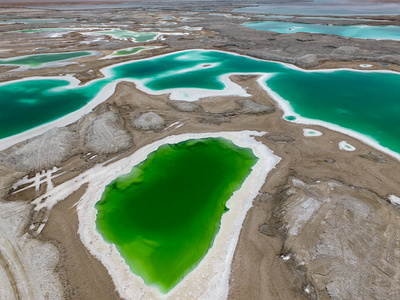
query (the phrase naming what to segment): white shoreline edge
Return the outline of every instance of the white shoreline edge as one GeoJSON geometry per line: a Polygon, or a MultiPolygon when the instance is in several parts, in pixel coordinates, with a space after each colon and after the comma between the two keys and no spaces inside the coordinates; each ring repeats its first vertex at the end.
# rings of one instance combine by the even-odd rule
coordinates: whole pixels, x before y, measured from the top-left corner
{"type": "MultiPolygon", "coordinates": [[[[120,82],[133,82],[140,91],[153,95],[170,94],[170,100],[196,101],[202,98],[214,96],[236,96],[247,97],[251,96],[243,89],[228,78],[232,75],[249,74],[261,75],[258,82],[263,89],[276,101],[278,105],[284,112],[284,116],[292,115],[296,116],[296,120],[291,122],[302,124],[322,126],[332,130],[346,134],[359,140],[399,160],[400,160],[400,154],[393,151],[386,147],[382,146],[375,140],[365,135],[329,122],[302,117],[294,111],[289,102],[270,89],[267,84],[267,79],[275,75],[275,73],[243,73],[242,72],[222,74],[218,79],[226,86],[223,90],[214,90],[194,88],[192,89],[181,88],[156,91],[151,90],[145,87],[146,80],[120,79],[114,81],[108,84],[98,93],[94,99],[80,109],[69,114],[61,118],[12,136],[0,139],[0,151],[8,148],[17,143],[41,134],[54,127],[62,127],[70,124],[78,120],[79,118],[93,110],[97,105],[105,101],[114,93],[116,85],[120,82]],[[191,96],[187,97],[181,97],[184,92],[190,92],[191,96]]],[[[264,60],[231,52],[218,50],[190,49],[163,54],[139,60],[137,61],[142,61],[151,60],[173,54],[177,54],[195,50],[205,52],[212,51],[247,57],[259,61],[276,63],[292,69],[307,73],[313,73],[317,72],[324,73],[339,71],[348,71],[366,73],[387,73],[400,75],[398,72],[387,70],[361,70],[346,68],[331,69],[305,70],[293,65],[287,63],[264,60]]],[[[59,76],[57,77],[31,77],[18,80],[0,83],[0,86],[21,81],[36,79],[49,79],[68,80],[71,84],[67,88],[73,88],[79,86],[79,81],[71,76],[59,76]]],[[[118,63],[99,70],[106,78],[110,76],[111,70],[115,67],[131,63],[136,60],[130,60],[130,61],[118,63]]],[[[86,84],[92,84],[99,80],[103,80],[105,78],[100,78],[86,84]]]]}
{"type": "Polygon", "coordinates": [[[77,204],[79,227],[78,231],[82,241],[92,255],[99,259],[108,270],[121,297],[128,299],[226,299],[229,289],[229,279],[231,263],[244,219],[253,202],[264,183],[267,175],[281,159],[260,142],[256,141],[254,136],[262,136],[266,132],[248,131],[235,132],[192,133],[170,136],[147,145],[138,150],[130,156],[108,165],[98,165],[74,178],[59,185],[44,195],[34,200],[35,210],[38,211],[45,207],[50,210],[57,203],[65,198],[84,184],[88,182],[88,188],[77,204]],[[259,159],[239,190],[234,193],[227,203],[229,211],[222,215],[220,230],[215,239],[213,245],[205,257],[194,270],[187,275],[183,280],[166,295],[161,294],[157,288],[146,286],[141,277],[132,273],[121,257],[115,245],[106,243],[95,227],[97,211],[94,206],[100,199],[106,185],[119,176],[130,172],[132,167],[145,160],[148,154],[156,150],[162,145],[167,143],[172,144],[191,139],[209,138],[207,137],[222,137],[231,141],[239,147],[251,148],[253,152],[259,159]]]}

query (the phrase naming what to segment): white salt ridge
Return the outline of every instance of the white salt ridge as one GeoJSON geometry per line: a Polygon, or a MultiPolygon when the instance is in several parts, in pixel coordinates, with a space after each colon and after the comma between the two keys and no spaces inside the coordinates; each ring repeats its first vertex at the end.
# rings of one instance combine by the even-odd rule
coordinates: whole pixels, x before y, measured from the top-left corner
{"type": "MultiPolygon", "coordinates": [[[[161,46],[148,46],[134,53],[123,55],[114,55],[119,51],[125,50],[129,50],[135,47],[124,48],[126,49],[120,49],[115,51],[111,54],[101,58],[98,60],[110,59],[120,57],[124,57],[133,55],[141,53],[142,51],[159,48],[164,48],[161,46]]],[[[94,40],[93,41],[94,43],[94,40]]]]}
{"type": "Polygon", "coordinates": [[[121,297],[125,299],[226,299],[229,288],[229,276],[232,259],[244,218],[253,201],[262,186],[269,171],[276,166],[280,159],[271,152],[265,145],[255,140],[254,136],[262,136],[266,132],[243,131],[237,132],[191,133],[167,137],[146,146],[138,150],[130,156],[115,162],[100,164],[70,180],[63,183],[33,201],[37,211],[43,208],[51,209],[57,202],[62,200],[84,184],[88,184],[87,190],[76,205],[79,219],[79,227],[78,231],[84,245],[89,249],[90,253],[100,260],[108,270],[121,297]],[[259,158],[251,173],[246,179],[239,190],[235,192],[226,204],[229,209],[221,218],[221,224],[219,232],[215,238],[213,246],[195,269],[191,272],[175,287],[165,295],[160,293],[157,288],[145,285],[142,278],[132,273],[129,267],[121,257],[115,245],[106,243],[102,237],[97,231],[95,222],[97,213],[95,205],[100,199],[105,187],[116,178],[131,171],[132,167],[145,160],[148,154],[156,150],[163,144],[172,144],[191,139],[209,138],[207,137],[222,137],[230,140],[239,147],[251,148],[255,156],[259,158]]]}
{"type": "Polygon", "coordinates": [[[400,205],[400,197],[398,197],[394,195],[389,195],[389,199],[392,204],[400,205]]]}
{"type": "Polygon", "coordinates": [[[15,183],[13,184],[12,189],[15,190],[12,194],[18,193],[25,190],[30,188],[35,187],[35,191],[39,191],[41,184],[45,183],[47,184],[47,188],[46,192],[51,190],[54,186],[53,187],[52,179],[53,179],[60,176],[64,174],[66,172],[64,172],[54,175],[52,175],[62,169],[54,166],[51,170],[46,170],[48,171],[43,170],[40,172],[35,173],[35,177],[29,178],[26,176],[15,183]],[[17,190],[18,187],[28,183],[32,183],[21,189],[17,190]]]}
{"type": "Polygon", "coordinates": [[[284,256],[282,254],[281,258],[285,261],[288,261],[291,257],[289,253],[288,255],[284,256]]]}
{"type": "Polygon", "coordinates": [[[306,137],[313,137],[322,136],[323,133],[319,131],[311,129],[306,128],[304,129],[303,130],[303,135],[306,137]]]}
{"type": "Polygon", "coordinates": [[[349,144],[345,141],[340,141],[338,145],[340,150],[349,151],[353,151],[357,149],[353,146],[349,144]]]}
{"type": "Polygon", "coordinates": [[[175,129],[177,129],[184,125],[184,123],[182,123],[178,121],[176,122],[175,122],[164,129],[162,130],[165,131],[175,126],[174,130],[175,129]]]}

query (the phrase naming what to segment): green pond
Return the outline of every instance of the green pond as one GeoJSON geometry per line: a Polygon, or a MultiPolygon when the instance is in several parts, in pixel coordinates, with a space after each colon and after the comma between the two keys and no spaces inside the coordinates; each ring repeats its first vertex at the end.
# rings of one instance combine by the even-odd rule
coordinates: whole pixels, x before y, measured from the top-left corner
{"type": "Polygon", "coordinates": [[[118,250],[133,272],[142,277],[147,285],[156,286],[161,292],[166,293],[174,287],[188,273],[196,267],[209,250],[220,227],[221,216],[227,211],[226,203],[234,191],[238,190],[257,161],[251,149],[237,147],[232,142],[222,138],[208,138],[184,141],[177,144],[166,144],[161,146],[154,152],[150,153],[145,160],[133,168],[131,172],[116,179],[106,187],[101,199],[96,205],[98,212],[96,222],[97,228],[107,242],[115,244],[118,250]]]}
{"type": "Polygon", "coordinates": [[[80,51],[78,52],[57,53],[41,54],[37,54],[18,57],[15,57],[11,59],[0,59],[0,65],[11,65],[26,66],[30,68],[35,68],[43,66],[45,64],[64,61],[91,55],[94,53],[90,51],[80,51]]]}
{"type": "Polygon", "coordinates": [[[0,138],[10,136],[56,119],[82,107],[100,93],[106,84],[121,80],[131,80],[141,84],[150,91],[169,91],[175,88],[189,89],[194,88],[222,90],[226,87],[219,76],[229,73],[256,73],[269,74],[273,77],[266,80],[267,87],[289,102],[295,113],[303,117],[329,122],[361,133],[374,139],[383,146],[400,153],[400,127],[397,121],[400,114],[400,74],[387,72],[338,70],[332,71],[306,71],[279,63],[259,60],[226,52],[207,50],[189,50],[143,60],[138,60],[112,66],[104,70],[105,78],[76,87],[69,86],[66,80],[61,78],[27,80],[20,82],[4,83],[0,85],[0,124],[8,124],[0,127],[0,138]]]}
{"type": "Polygon", "coordinates": [[[113,52],[113,53],[110,55],[114,57],[121,56],[126,56],[135,54],[145,50],[155,49],[156,48],[160,48],[156,46],[140,46],[138,47],[134,47],[123,49],[118,50],[113,52]]]}
{"type": "Polygon", "coordinates": [[[157,34],[159,33],[151,32],[133,32],[135,31],[117,29],[113,29],[111,30],[93,31],[89,32],[85,32],[85,34],[90,35],[106,35],[111,37],[115,39],[126,40],[130,39],[134,41],[135,42],[146,42],[152,40],[159,35],[157,34]]]}
{"type": "Polygon", "coordinates": [[[123,49],[119,50],[114,53],[113,52],[113,56],[122,56],[134,54],[142,50],[147,49],[146,47],[132,47],[134,48],[123,49]]]}

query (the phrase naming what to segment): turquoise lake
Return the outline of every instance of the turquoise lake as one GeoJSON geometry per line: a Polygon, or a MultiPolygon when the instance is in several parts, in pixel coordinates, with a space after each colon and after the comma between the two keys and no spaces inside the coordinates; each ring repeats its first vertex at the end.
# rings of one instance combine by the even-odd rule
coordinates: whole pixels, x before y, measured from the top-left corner
{"type": "Polygon", "coordinates": [[[116,80],[133,80],[152,90],[159,91],[175,88],[197,88],[221,90],[225,87],[218,77],[227,73],[264,73],[273,75],[266,83],[273,91],[288,101],[296,113],[304,117],[325,121],[356,131],[373,138],[383,146],[400,153],[400,128],[399,124],[400,106],[400,74],[385,72],[340,70],[327,72],[319,71],[305,71],[279,63],[259,60],[230,53],[210,50],[188,50],[144,60],[140,60],[110,67],[106,72],[105,78],[80,86],[73,87],[63,78],[29,80],[5,83],[0,86],[0,124],[8,124],[0,127],[0,138],[10,136],[57,119],[86,105],[108,84],[116,80]],[[210,67],[201,68],[205,64],[214,64],[210,67]]]}
{"type": "Polygon", "coordinates": [[[333,25],[311,24],[289,22],[273,21],[266,21],[264,22],[256,22],[244,23],[243,25],[250,28],[262,31],[271,31],[281,33],[290,33],[305,32],[309,33],[332,34],[347,37],[367,39],[383,39],[400,40],[400,26],[377,26],[355,25],[333,25]]]}

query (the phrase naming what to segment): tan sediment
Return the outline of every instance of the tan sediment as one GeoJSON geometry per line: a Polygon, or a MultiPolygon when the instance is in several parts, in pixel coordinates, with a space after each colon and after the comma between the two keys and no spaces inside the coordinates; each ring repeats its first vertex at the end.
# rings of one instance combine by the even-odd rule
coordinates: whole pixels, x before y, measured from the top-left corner
{"type": "MultiPolygon", "coordinates": [[[[61,166],[67,172],[53,181],[56,186],[73,178],[96,165],[113,158],[118,160],[129,156],[139,148],[168,136],[187,133],[252,130],[267,131],[266,136],[256,138],[282,158],[276,169],[271,172],[246,216],[234,256],[230,281],[229,299],[329,299],[325,288],[328,282],[337,280],[332,271],[330,258],[341,262],[342,257],[328,257],[327,261],[318,261],[318,265],[308,261],[302,266],[297,257],[304,259],[304,249],[310,251],[319,245],[320,229],[333,230],[313,220],[305,227],[309,234],[302,236],[302,242],[294,242],[288,235],[292,220],[279,213],[300,206],[305,201],[295,197],[288,198],[286,190],[305,196],[306,192],[300,187],[294,187],[293,177],[306,181],[308,192],[318,191],[324,183],[334,180],[343,185],[340,190],[343,195],[351,197],[354,203],[364,202],[372,206],[378,213],[384,212],[388,223],[398,224],[398,209],[393,205],[386,204],[389,195],[399,195],[399,162],[388,155],[377,150],[356,139],[320,126],[301,125],[284,121],[280,110],[268,115],[241,114],[238,100],[243,98],[233,96],[205,98],[197,102],[204,109],[192,112],[175,111],[169,104],[168,95],[149,95],[137,90],[133,83],[119,83],[114,94],[103,104],[95,108],[89,117],[96,117],[103,110],[116,109],[124,121],[124,125],[134,139],[135,147],[115,154],[101,155],[90,161],[83,157],[87,150],[78,145],[72,154],[61,166]],[[176,122],[184,123],[181,127],[174,126],[164,131],[144,132],[132,128],[131,120],[148,111],[153,111],[165,118],[167,127],[176,122]],[[304,137],[303,128],[312,128],[324,133],[319,137],[304,137]],[[352,152],[340,151],[337,144],[344,140],[357,148],[352,152]],[[368,154],[372,151],[381,154],[387,162],[379,163],[368,154]],[[286,261],[280,256],[289,254],[291,258],[286,261]],[[309,285],[311,294],[304,292],[309,285]]],[[[119,299],[112,281],[103,265],[82,245],[78,233],[78,218],[74,206],[80,199],[85,188],[81,188],[66,199],[55,205],[40,236],[55,243],[62,254],[57,270],[63,280],[66,295],[71,299],[119,299]]],[[[394,225],[389,225],[385,228],[375,228],[370,234],[363,232],[363,223],[357,223],[345,218],[346,210],[339,210],[332,217],[351,227],[353,232],[361,232],[349,238],[352,243],[377,235],[381,237],[383,258],[378,256],[374,250],[371,257],[379,262],[378,267],[392,276],[374,277],[378,268],[363,260],[358,261],[360,265],[371,266],[366,269],[354,269],[354,273],[346,271],[342,274],[344,278],[351,278],[362,271],[379,284],[394,287],[398,278],[398,261],[396,257],[398,235],[394,225]],[[394,271],[387,267],[386,258],[393,266],[394,271]]],[[[255,76],[232,76],[233,81],[244,87],[254,101],[268,105],[277,105],[259,86],[255,76]]],[[[96,77],[100,76],[98,70],[106,65],[96,60],[81,61],[87,66],[67,66],[63,69],[38,69],[39,75],[56,75],[60,73],[79,73],[76,77],[86,80],[83,71],[93,69],[96,77]]],[[[363,63],[373,64],[373,68],[399,71],[398,65],[382,66],[373,61],[340,62],[328,60],[315,67],[319,69],[342,68],[362,69],[358,66],[363,63]]],[[[12,166],[1,166],[0,175],[4,178],[1,192],[6,195],[14,177],[24,175],[14,171],[12,166]]],[[[32,188],[9,198],[32,200],[37,196],[32,188]]],[[[144,54],[138,54],[138,58],[173,51],[167,47],[144,54]]],[[[361,281],[359,285],[352,286],[362,297],[361,291],[369,284],[361,281]]],[[[363,245],[363,252],[358,256],[368,260],[368,243],[363,245]]],[[[17,77],[37,75],[36,71],[31,70],[20,74],[11,74],[17,77]]],[[[369,298],[397,299],[370,294],[369,298]]],[[[345,266],[338,264],[334,268],[346,270],[345,266]]],[[[335,193],[326,192],[326,196],[337,197],[335,193]]],[[[87,117],[82,117],[82,123],[89,122],[87,117]]],[[[103,50],[104,55],[109,54],[111,50],[103,50]]],[[[40,194],[46,191],[42,186],[40,194]]]]}
{"type": "MultiPolygon", "coordinates": [[[[398,185],[397,168],[399,162],[383,153],[387,163],[380,164],[359,156],[376,150],[355,139],[319,126],[305,126],[284,121],[280,110],[268,115],[243,115],[239,113],[240,107],[236,100],[241,97],[220,97],[204,99],[197,102],[205,111],[187,112],[176,111],[168,103],[167,95],[158,96],[148,95],[135,89],[132,83],[120,83],[116,88],[116,92],[104,105],[118,106],[137,147],[118,155],[118,160],[131,155],[134,151],[154,141],[173,134],[200,132],[236,131],[244,128],[254,130],[268,132],[265,136],[256,138],[282,158],[275,170],[271,171],[261,191],[276,194],[287,185],[287,176],[294,175],[312,180],[334,179],[348,184],[373,190],[384,198],[389,194],[396,194],[398,185]],[[128,125],[130,118],[137,116],[146,111],[155,111],[165,118],[168,125],[178,121],[185,124],[179,128],[172,127],[168,130],[156,132],[147,132],[139,131],[128,125]],[[338,150],[338,142],[345,140],[357,148],[355,152],[346,152],[338,150]],[[302,129],[307,127],[323,132],[321,137],[304,137],[302,129]],[[281,143],[268,139],[270,135],[291,137],[293,142],[281,143]],[[227,121],[217,125],[212,121],[222,117],[227,121]],[[334,163],[325,162],[326,159],[335,159],[334,163]]],[[[234,299],[245,299],[245,295],[252,295],[265,299],[269,299],[268,295],[277,299],[303,298],[302,285],[305,281],[304,274],[293,269],[279,257],[283,246],[284,234],[269,238],[259,234],[258,227],[266,221],[273,208],[268,201],[261,204],[257,198],[246,217],[235,254],[232,270],[230,297],[234,299]],[[283,284],[288,287],[282,289],[283,284]]],[[[96,284],[96,277],[86,276],[87,269],[77,268],[73,253],[79,252],[79,260],[97,261],[87,251],[83,251],[75,230],[67,230],[61,236],[54,222],[59,217],[51,212],[50,218],[43,232],[60,242],[63,247],[68,247],[71,257],[63,262],[63,269],[72,270],[77,278],[85,278],[87,285],[73,287],[78,295],[85,295],[87,286],[96,284]],[[69,239],[76,240],[71,245],[69,239]]],[[[254,101],[268,105],[275,104],[256,82],[257,76],[233,76],[232,79],[238,84],[247,88],[247,92],[251,94],[254,101]]],[[[60,203],[54,207],[63,215],[63,222],[76,224],[77,215],[72,206],[81,198],[74,194],[72,198],[67,199],[68,205],[60,203]]],[[[71,157],[62,168],[73,170],[83,163],[71,157]]],[[[56,179],[59,184],[71,177],[68,173],[56,179]]],[[[108,299],[102,296],[97,299],[108,299]]],[[[106,158],[99,157],[100,161],[106,158]]]]}

